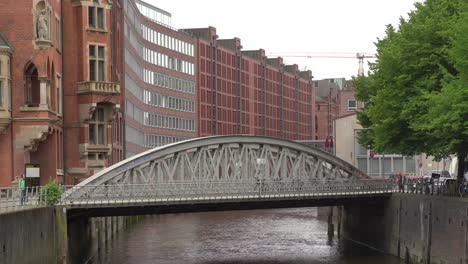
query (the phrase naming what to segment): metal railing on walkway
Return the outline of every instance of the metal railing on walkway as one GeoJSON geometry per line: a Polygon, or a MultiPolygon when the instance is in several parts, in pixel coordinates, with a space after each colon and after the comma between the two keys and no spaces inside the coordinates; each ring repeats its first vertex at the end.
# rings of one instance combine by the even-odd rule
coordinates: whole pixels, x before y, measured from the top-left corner
{"type": "Polygon", "coordinates": [[[229,200],[237,200],[252,201],[262,199],[298,199],[318,197],[334,197],[353,196],[392,193],[394,190],[391,180],[370,180],[340,181],[314,180],[304,182],[300,180],[280,181],[253,180],[246,182],[232,182],[210,181],[183,183],[141,184],[85,186],[76,186],[66,189],[62,196],[62,204],[74,205],[91,206],[124,204],[157,203],[213,202],[229,200]]]}
{"type": "Polygon", "coordinates": [[[394,187],[397,192],[401,192],[405,193],[416,194],[434,195],[443,196],[468,197],[468,182],[465,181],[461,183],[457,182],[456,179],[444,179],[440,180],[436,179],[432,181],[428,179],[411,179],[403,181],[405,182],[400,185],[394,182],[394,187]]]}
{"type": "Polygon", "coordinates": [[[40,186],[35,187],[27,187],[22,191],[17,187],[0,187],[0,213],[8,212],[17,210],[21,210],[29,208],[45,206],[46,204],[47,190],[40,186]]]}

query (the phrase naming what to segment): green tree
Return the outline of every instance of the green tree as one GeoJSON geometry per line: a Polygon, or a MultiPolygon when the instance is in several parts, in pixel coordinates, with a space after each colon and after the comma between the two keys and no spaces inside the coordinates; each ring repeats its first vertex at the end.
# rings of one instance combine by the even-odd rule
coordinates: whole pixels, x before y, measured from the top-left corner
{"type": "MultiPolygon", "coordinates": [[[[377,61],[370,64],[370,71],[367,77],[359,76],[353,79],[357,99],[366,102],[366,106],[358,115],[358,119],[364,129],[359,136],[360,143],[382,152],[389,152],[411,155],[423,152],[441,158],[453,154],[457,155],[460,161],[464,161],[468,151],[468,7],[466,0],[428,0],[424,3],[415,3],[416,10],[409,14],[408,20],[401,19],[397,30],[389,24],[386,30],[386,36],[375,43],[377,50],[377,61]]],[[[459,162],[458,176],[462,178],[464,162],[459,162]]]]}

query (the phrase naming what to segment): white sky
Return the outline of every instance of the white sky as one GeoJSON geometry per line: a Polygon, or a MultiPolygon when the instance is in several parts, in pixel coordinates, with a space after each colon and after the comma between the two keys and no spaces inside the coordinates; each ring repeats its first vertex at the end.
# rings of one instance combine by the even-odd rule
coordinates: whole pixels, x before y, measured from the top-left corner
{"type": "MultiPolygon", "coordinates": [[[[350,52],[352,57],[356,52],[376,53],[374,43],[376,39],[384,36],[385,26],[390,23],[397,27],[400,15],[407,18],[407,13],[414,9],[415,0],[291,0],[287,1],[245,0],[226,1],[216,0],[144,0],[147,2],[172,14],[172,26],[176,28],[199,28],[211,26],[216,27],[219,38],[224,39],[239,37],[244,50],[265,49],[267,55],[273,53],[308,52],[350,52]]],[[[358,68],[358,60],[354,58],[343,59],[331,58],[296,58],[282,56],[286,64],[298,64],[302,71],[305,67],[312,71],[315,79],[342,77],[349,79],[352,75],[356,75],[358,68]]],[[[367,72],[367,63],[364,71],[367,72]]]]}

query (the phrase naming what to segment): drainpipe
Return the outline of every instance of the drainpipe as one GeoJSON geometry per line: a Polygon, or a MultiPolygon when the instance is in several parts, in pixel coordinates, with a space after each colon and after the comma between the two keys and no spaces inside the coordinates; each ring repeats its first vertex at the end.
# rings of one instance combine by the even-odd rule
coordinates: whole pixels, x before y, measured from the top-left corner
{"type": "Polygon", "coordinates": [[[62,96],[62,105],[61,103],[62,111],[62,132],[63,130],[62,137],[62,160],[63,184],[66,185],[67,183],[67,174],[65,166],[65,158],[66,148],[66,144],[64,144],[64,140],[66,137],[65,115],[65,109],[64,105],[65,101],[65,98],[64,93],[65,95],[64,84],[63,86],[65,78],[64,66],[65,46],[63,41],[64,39],[63,34],[64,36],[64,18],[63,1],[65,0],[61,0],[61,26],[60,24],[61,30],[61,42],[62,62],[61,66],[62,76],[61,81],[62,81],[61,85],[62,91],[61,98],[62,96]]]}
{"type": "Polygon", "coordinates": [[[12,77],[11,79],[12,73],[12,57],[14,56],[10,56],[9,71],[9,77],[8,81],[9,83],[7,84],[9,88],[10,103],[9,108],[10,106],[10,111],[11,121],[10,125],[11,149],[12,156],[11,157],[11,181],[15,180],[14,179],[14,165],[15,149],[14,145],[13,128],[13,104],[12,85],[12,77]]]}

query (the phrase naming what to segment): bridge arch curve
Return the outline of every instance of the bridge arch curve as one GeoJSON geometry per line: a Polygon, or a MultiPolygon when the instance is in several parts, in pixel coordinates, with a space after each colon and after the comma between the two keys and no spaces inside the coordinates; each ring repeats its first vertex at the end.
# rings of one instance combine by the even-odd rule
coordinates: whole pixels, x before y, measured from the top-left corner
{"type": "Polygon", "coordinates": [[[190,183],[211,181],[228,182],[237,181],[272,181],[279,180],[284,182],[291,181],[323,180],[346,181],[357,179],[365,179],[369,177],[350,164],[336,157],[315,148],[299,143],[275,138],[247,135],[233,135],[229,136],[216,136],[192,139],[158,147],[136,155],[102,170],[76,186],[126,185],[124,184],[153,184],[177,182],[186,182],[190,183]]]}

